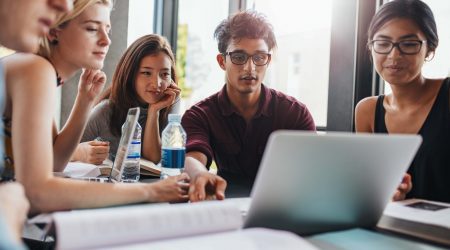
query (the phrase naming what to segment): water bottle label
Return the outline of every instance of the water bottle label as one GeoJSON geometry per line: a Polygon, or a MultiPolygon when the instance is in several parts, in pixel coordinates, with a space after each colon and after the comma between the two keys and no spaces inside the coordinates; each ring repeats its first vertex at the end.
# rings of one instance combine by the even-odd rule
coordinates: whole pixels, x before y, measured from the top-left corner
{"type": "Polygon", "coordinates": [[[162,160],[161,164],[163,168],[184,168],[185,154],[185,150],[184,148],[180,149],[169,149],[163,148],[162,151],[162,160]]]}
{"type": "Polygon", "coordinates": [[[127,158],[133,159],[138,158],[140,158],[141,144],[141,142],[137,140],[133,140],[130,144],[128,148],[128,154],[127,158]]]}
{"type": "Polygon", "coordinates": [[[125,161],[124,163],[122,177],[122,182],[136,182],[139,180],[140,174],[140,166],[138,161],[125,161]]]}

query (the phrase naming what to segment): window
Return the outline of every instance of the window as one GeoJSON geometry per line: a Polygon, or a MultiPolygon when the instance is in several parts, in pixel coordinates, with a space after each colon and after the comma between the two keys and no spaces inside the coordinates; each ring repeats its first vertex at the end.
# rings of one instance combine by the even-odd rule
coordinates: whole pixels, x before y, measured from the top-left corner
{"type": "Polygon", "coordinates": [[[450,31],[448,28],[450,25],[450,17],[448,14],[450,10],[450,5],[446,2],[441,1],[437,0],[425,0],[424,2],[428,4],[432,10],[436,21],[439,39],[439,44],[435,56],[432,61],[425,63],[424,67],[423,72],[426,77],[435,78],[440,78],[450,76],[450,31]]]}
{"type": "Polygon", "coordinates": [[[269,21],[273,25],[278,47],[275,51],[271,64],[268,69],[264,83],[272,88],[283,92],[296,98],[307,106],[311,113],[317,126],[327,127],[327,119],[328,88],[329,76],[330,52],[332,0],[313,1],[307,0],[281,0],[277,1],[269,0],[253,0],[248,2],[247,8],[253,9],[266,15],[269,21]],[[282,5],[282,11],[279,10],[282,5]]]}
{"type": "Polygon", "coordinates": [[[153,33],[153,25],[154,15],[153,17],[154,9],[154,0],[129,0],[128,25],[128,29],[127,46],[131,45],[135,40],[144,35],[151,34],[153,33]]]}
{"type": "Polygon", "coordinates": [[[179,85],[182,89],[181,111],[186,110],[192,105],[214,93],[220,90],[224,83],[224,79],[223,72],[217,64],[216,57],[218,53],[217,44],[213,36],[214,30],[219,23],[228,16],[228,0],[179,0],[178,32],[177,51],[176,55],[177,59],[177,71],[179,78],[179,85]],[[204,15],[206,9],[208,14],[204,15]]]}

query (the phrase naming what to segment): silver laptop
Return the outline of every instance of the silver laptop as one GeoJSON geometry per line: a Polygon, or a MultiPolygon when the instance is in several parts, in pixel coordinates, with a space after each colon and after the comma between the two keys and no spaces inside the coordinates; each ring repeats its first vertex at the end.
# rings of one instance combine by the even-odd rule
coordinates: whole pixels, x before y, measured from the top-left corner
{"type": "Polygon", "coordinates": [[[298,131],[276,131],[270,137],[263,156],[257,177],[251,193],[252,199],[244,227],[266,227],[291,231],[303,235],[355,227],[370,227],[375,226],[387,204],[390,200],[403,177],[421,143],[421,136],[415,135],[358,134],[342,133],[331,133],[323,135],[298,131]]]}
{"type": "Polygon", "coordinates": [[[88,181],[99,182],[120,182],[122,177],[124,160],[128,154],[128,147],[131,142],[138,119],[141,110],[137,107],[128,109],[127,117],[124,125],[123,133],[122,133],[115,157],[110,173],[109,177],[100,177],[80,178],[76,178],[88,181]]]}

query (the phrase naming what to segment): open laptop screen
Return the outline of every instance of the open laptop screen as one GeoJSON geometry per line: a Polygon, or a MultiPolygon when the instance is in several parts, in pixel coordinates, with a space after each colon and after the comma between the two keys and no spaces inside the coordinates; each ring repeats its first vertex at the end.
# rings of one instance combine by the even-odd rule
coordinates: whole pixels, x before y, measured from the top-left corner
{"type": "Polygon", "coordinates": [[[300,131],[280,131],[272,133],[266,147],[252,193],[252,201],[246,220],[245,227],[265,227],[286,230],[305,235],[334,230],[340,230],[353,227],[372,227],[376,225],[386,205],[390,200],[412,160],[421,142],[421,137],[416,135],[329,133],[322,135],[300,131]]]}
{"type": "Polygon", "coordinates": [[[124,124],[123,131],[121,136],[119,145],[117,149],[116,156],[112,168],[110,176],[111,181],[120,182],[122,177],[123,169],[123,164],[126,157],[128,153],[128,145],[130,144],[136,125],[139,116],[140,110],[137,106],[134,108],[129,108],[126,120],[124,124]]]}

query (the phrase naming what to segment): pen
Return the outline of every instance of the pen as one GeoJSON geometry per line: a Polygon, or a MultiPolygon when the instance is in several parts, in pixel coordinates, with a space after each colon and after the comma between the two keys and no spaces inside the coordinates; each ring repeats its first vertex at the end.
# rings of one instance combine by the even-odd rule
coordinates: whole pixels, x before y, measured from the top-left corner
{"type": "Polygon", "coordinates": [[[99,136],[94,139],[95,141],[106,142],[106,140],[105,140],[99,136]]]}

